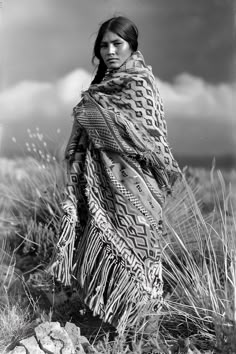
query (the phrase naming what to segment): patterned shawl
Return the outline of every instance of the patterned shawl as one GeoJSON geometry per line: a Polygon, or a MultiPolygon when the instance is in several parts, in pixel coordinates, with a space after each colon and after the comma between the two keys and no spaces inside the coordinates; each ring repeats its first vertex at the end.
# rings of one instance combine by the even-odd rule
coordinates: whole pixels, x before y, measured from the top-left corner
{"type": "Polygon", "coordinates": [[[65,155],[68,162],[68,181],[65,193],[65,201],[62,206],[64,211],[57,249],[50,268],[54,275],[62,282],[67,285],[74,281],[82,292],[85,302],[96,315],[116,326],[118,331],[122,331],[126,325],[132,326],[136,323],[140,313],[159,308],[162,302],[161,250],[160,241],[162,231],[162,209],[166,193],[170,192],[172,186],[177,177],[181,175],[178,165],[172,155],[167,142],[167,133],[162,102],[150,67],[146,66],[141,53],[137,51],[117,70],[108,70],[101,84],[92,85],[83,94],[82,100],[73,108],[74,124],[65,155]]]}

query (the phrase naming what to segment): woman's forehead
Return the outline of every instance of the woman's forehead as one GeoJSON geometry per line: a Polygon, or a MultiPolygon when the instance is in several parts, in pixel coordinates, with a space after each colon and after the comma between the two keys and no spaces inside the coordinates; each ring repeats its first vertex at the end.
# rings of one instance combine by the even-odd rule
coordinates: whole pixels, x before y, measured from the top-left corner
{"type": "Polygon", "coordinates": [[[122,38],[118,35],[115,33],[110,31],[106,31],[102,39],[102,42],[112,42],[119,39],[120,40],[122,40],[122,38]]]}

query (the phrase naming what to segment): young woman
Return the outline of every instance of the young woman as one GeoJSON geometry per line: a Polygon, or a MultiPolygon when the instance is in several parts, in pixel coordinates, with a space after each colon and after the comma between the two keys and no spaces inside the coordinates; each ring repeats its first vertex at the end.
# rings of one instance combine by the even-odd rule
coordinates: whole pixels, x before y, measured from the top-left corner
{"type": "Polygon", "coordinates": [[[166,194],[170,192],[174,182],[181,174],[177,163],[173,157],[167,143],[167,132],[162,103],[151,68],[145,64],[144,58],[138,49],[138,29],[129,19],[122,17],[115,17],[101,24],[94,46],[94,56],[99,62],[97,72],[88,90],[83,92],[82,99],[73,109],[74,124],[65,155],[68,165],[68,178],[60,236],[57,246],[57,255],[52,267],[54,275],[65,284],[75,283],[82,292],[84,301],[94,313],[113,325],[120,331],[127,326],[132,327],[141,320],[142,314],[158,311],[162,303],[162,269],[161,260],[162,210],[166,194]]]}

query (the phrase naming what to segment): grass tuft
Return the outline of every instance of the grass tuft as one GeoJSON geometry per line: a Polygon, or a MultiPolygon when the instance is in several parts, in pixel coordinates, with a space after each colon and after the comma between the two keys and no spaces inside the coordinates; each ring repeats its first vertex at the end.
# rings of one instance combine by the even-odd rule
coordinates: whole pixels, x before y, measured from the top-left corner
{"type": "MultiPolygon", "coordinates": [[[[165,232],[161,241],[163,247],[164,307],[159,315],[150,314],[156,331],[156,337],[148,338],[137,333],[129,334],[111,339],[104,334],[104,340],[96,343],[101,353],[142,353],[154,350],[169,353],[196,348],[203,353],[207,350],[226,354],[236,352],[235,334],[236,312],[236,220],[235,216],[236,204],[235,194],[236,186],[236,172],[232,170],[224,174],[213,167],[211,171],[189,168],[185,170],[185,178],[175,186],[172,197],[168,198],[164,211],[165,232]]],[[[1,237],[0,268],[1,272],[0,301],[0,350],[26,334],[32,324],[32,316],[27,308],[22,308],[18,303],[10,301],[9,292],[10,284],[15,280],[17,268],[20,268],[24,280],[36,269],[41,268],[48,262],[59,231],[61,212],[60,204],[63,198],[62,192],[65,182],[64,165],[40,152],[40,161],[30,158],[15,161],[3,159],[1,163],[0,182],[0,225],[1,237]]],[[[44,139],[38,130],[34,135],[37,140],[44,139]]],[[[30,149],[34,148],[31,142],[30,149]]]]}

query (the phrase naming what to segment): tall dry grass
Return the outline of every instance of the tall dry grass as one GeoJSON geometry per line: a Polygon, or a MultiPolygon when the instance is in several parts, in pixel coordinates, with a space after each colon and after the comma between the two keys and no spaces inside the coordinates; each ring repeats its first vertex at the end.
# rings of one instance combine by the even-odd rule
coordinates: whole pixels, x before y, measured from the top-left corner
{"type": "Polygon", "coordinates": [[[164,240],[163,260],[165,265],[164,275],[166,282],[170,284],[171,291],[167,296],[165,307],[161,325],[166,337],[187,336],[193,338],[195,342],[203,342],[203,348],[206,343],[214,343],[222,353],[228,353],[230,349],[236,352],[235,334],[236,314],[236,234],[235,197],[232,193],[233,186],[225,183],[222,173],[213,168],[207,180],[200,185],[195,183],[196,175],[188,181],[184,180],[176,189],[172,199],[168,202],[165,212],[168,232],[164,240]],[[204,201],[211,193],[211,201],[208,207],[208,213],[204,212],[204,201]]]}
{"type": "MultiPolygon", "coordinates": [[[[201,350],[215,347],[224,354],[236,352],[235,336],[236,308],[236,230],[234,189],[236,172],[232,171],[225,175],[213,168],[211,172],[203,170],[186,169],[184,181],[176,185],[173,195],[168,200],[164,211],[166,231],[162,241],[163,247],[163,274],[165,282],[165,300],[161,315],[157,316],[156,334],[170,347],[179,338],[188,339],[201,350]]],[[[43,163],[31,158],[16,161],[2,160],[0,180],[0,235],[1,248],[19,265],[22,260],[30,264],[20,264],[24,272],[46,265],[50,257],[60,225],[62,193],[65,182],[64,165],[55,161],[43,163]]],[[[10,307],[5,304],[1,308],[1,314],[9,323],[14,322],[19,329],[27,326],[28,316],[26,310],[10,307]],[[19,318],[19,323],[16,319],[16,313],[19,318]]],[[[128,352],[123,338],[116,338],[114,342],[107,342],[100,346],[101,352],[114,353],[119,349],[120,353],[128,352]]],[[[0,328],[0,338],[5,338],[5,343],[15,336],[12,325],[12,333],[6,334],[3,324],[0,328]]],[[[133,343],[134,353],[142,352],[142,339],[138,337],[133,343]]],[[[5,261],[0,261],[1,270],[5,261]]],[[[3,291],[7,294],[7,285],[3,291]]]]}

